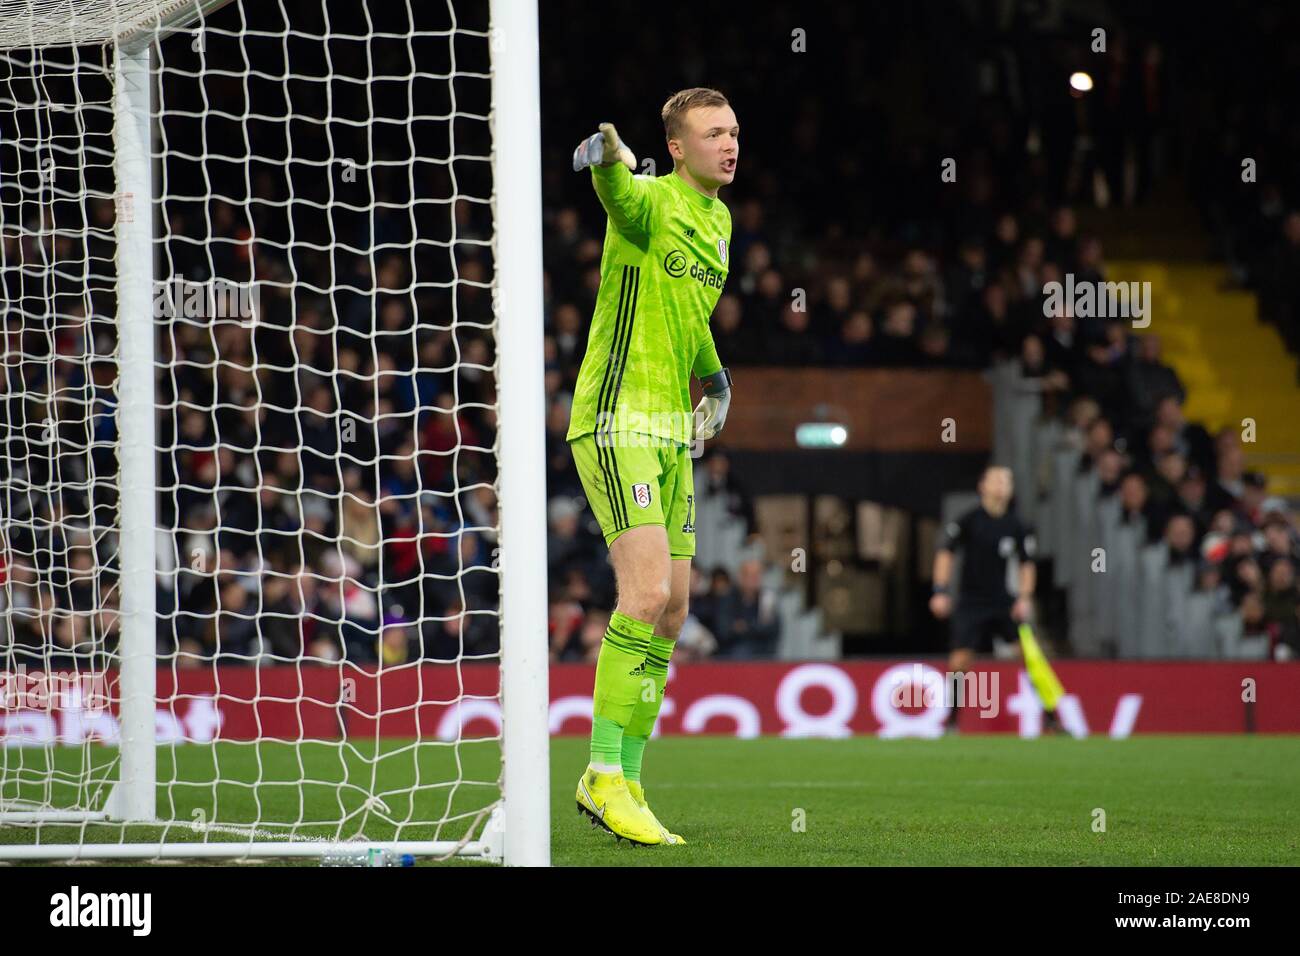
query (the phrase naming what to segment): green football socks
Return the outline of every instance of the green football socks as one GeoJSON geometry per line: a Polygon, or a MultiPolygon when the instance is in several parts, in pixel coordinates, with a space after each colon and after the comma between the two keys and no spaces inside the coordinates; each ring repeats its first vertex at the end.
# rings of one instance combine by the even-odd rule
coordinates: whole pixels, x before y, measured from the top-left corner
{"type": "Polygon", "coordinates": [[[654,684],[642,683],[631,719],[622,737],[621,760],[624,775],[627,780],[640,781],[643,754],[656,722],[661,706],[668,673],[668,666],[676,640],[657,635],[651,636],[645,659],[645,676],[654,684]]]}
{"type": "Polygon", "coordinates": [[[647,652],[653,637],[653,624],[640,621],[616,611],[611,616],[598,656],[593,701],[593,725],[590,751],[592,764],[619,765],[622,759],[624,731],[629,727],[643,694],[643,687],[655,687],[656,678],[649,683],[647,652]]]}

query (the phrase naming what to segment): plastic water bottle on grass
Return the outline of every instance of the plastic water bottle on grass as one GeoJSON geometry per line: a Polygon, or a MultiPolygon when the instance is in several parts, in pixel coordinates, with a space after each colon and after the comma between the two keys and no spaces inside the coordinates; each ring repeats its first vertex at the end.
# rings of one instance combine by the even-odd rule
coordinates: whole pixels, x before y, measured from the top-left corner
{"type": "Polygon", "coordinates": [[[358,847],[339,847],[328,850],[322,856],[321,867],[406,867],[414,865],[414,857],[410,854],[399,854],[386,848],[362,846],[358,847]]]}

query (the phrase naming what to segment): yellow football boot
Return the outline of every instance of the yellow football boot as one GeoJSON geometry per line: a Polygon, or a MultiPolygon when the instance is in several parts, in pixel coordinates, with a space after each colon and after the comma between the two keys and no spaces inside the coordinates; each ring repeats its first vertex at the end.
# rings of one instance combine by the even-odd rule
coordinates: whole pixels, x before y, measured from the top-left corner
{"type": "Polygon", "coordinates": [[[661,834],[663,843],[669,845],[683,845],[687,842],[679,835],[670,832],[657,818],[648,806],[645,797],[644,790],[639,781],[627,781],[627,786],[634,802],[659,830],[661,834]]]}
{"type": "Polygon", "coordinates": [[[601,773],[589,767],[579,779],[576,794],[578,812],[586,814],[592,821],[593,826],[599,826],[621,839],[626,839],[634,845],[657,845],[665,841],[664,832],[657,821],[633,799],[622,772],[601,773]]]}

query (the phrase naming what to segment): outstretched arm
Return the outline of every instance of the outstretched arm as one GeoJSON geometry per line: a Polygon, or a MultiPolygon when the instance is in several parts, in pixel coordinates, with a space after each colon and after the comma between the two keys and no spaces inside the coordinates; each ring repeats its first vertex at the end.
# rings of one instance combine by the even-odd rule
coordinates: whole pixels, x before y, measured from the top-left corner
{"type": "Polygon", "coordinates": [[[636,162],[635,156],[621,140],[613,124],[601,123],[599,132],[587,138],[574,150],[573,169],[578,171],[589,166],[592,171],[593,186],[611,221],[620,234],[630,237],[648,237],[651,231],[653,212],[652,192],[649,186],[632,175],[636,162]]]}

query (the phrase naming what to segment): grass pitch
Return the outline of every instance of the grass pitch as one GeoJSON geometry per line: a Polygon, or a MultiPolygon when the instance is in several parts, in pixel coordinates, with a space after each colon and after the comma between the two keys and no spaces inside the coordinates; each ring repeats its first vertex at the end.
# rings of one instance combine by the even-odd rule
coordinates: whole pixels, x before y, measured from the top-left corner
{"type": "MultiPolygon", "coordinates": [[[[1146,736],[1127,740],[966,736],[932,741],[737,739],[717,737],[671,737],[652,742],[646,753],[644,784],[657,815],[689,842],[681,847],[634,848],[592,828],[575,810],[573,792],[586,760],[586,740],[563,737],[552,741],[553,862],[559,865],[964,865],[1156,866],[1300,865],[1300,737],[1146,736]]],[[[477,812],[495,800],[499,753],[496,742],[420,746],[395,740],[380,750],[311,744],[300,750],[277,744],[188,745],[159,751],[159,778],[187,781],[159,790],[159,808],[180,822],[168,831],[168,840],[204,839],[189,822],[246,823],[260,819],[266,832],[281,832],[272,822],[347,820],[344,836],[362,828],[369,839],[456,838],[477,812]],[[459,819],[439,832],[426,825],[393,827],[364,806],[367,793],[380,792],[390,820],[447,813],[459,819]],[[314,783],[299,791],[300,764],[314,783]]],[[[0,826],[0,842],[32,842],[32,829],[0,826]]],[[[82,827],[47,828],[43,841],[77,840],[82,827]]],[[[299,826],[297,836],[334,837],[337,825],[299,826]]],[[[81,750],[59,753],[59,770],[80,766],[81,750]]],[[[86,840],[119,838],[87,826],[86,840]]],[[[91,750],[95,762],[111,761],[113,751],[91,750]]],[[[36,796],[31,788],[16,794],[10,782],[2,796],[36,796]]],[[[20,752],[31,770],[42,752],[20,752]]],[[[156,840],[160,828],[140,828],[138,834],[156,840]]],[[[237,839],[212,829],[206,839],[237,839]]],[[[7,758],[11,772],[20,753],[11,749],[7,758]]]]}

